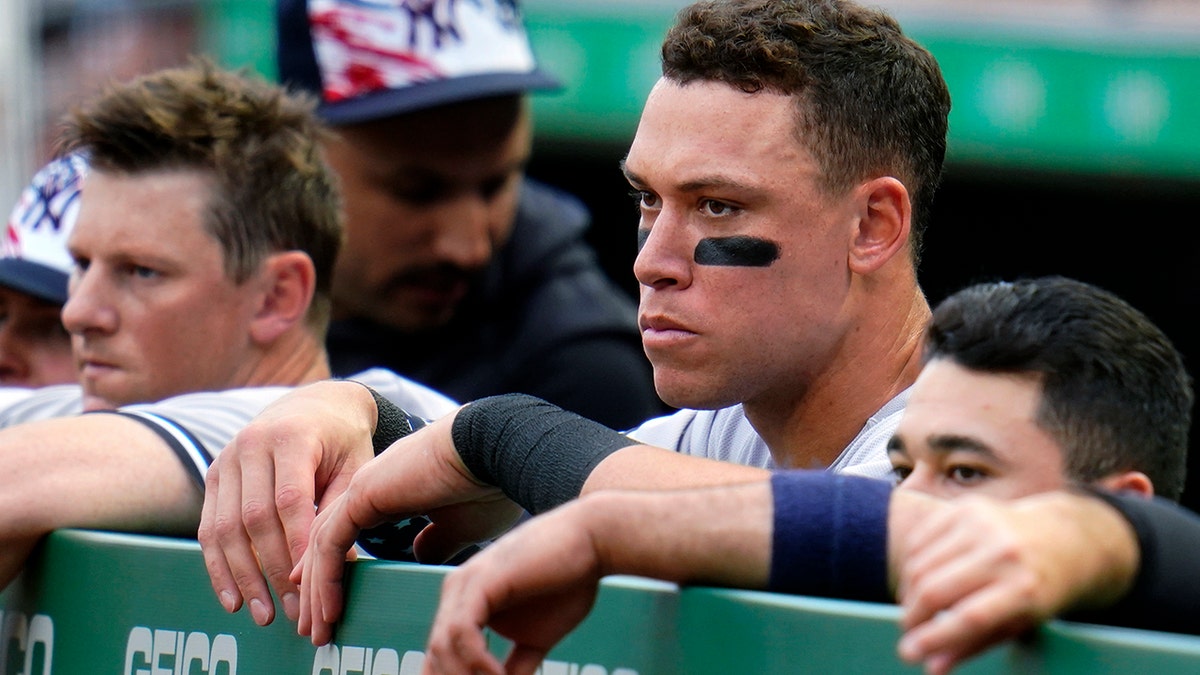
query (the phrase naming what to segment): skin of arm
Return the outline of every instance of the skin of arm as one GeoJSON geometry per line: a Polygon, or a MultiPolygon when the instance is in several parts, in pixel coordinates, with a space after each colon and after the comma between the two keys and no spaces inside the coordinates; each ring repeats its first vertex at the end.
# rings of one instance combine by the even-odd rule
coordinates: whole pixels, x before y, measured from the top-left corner
{"type": "MultiPolygon", "coordinates": [[[[635,574],[682,583],[761,589],[770,573],[773,517],[770,486],[762,481],[727,488],[652,492],[597,492],[526,522],[447,576],[427,649],[425,673],[532,673],[550,649],[585,617],[595,599],[600,578],[609,574],[635,574]],[[503,665],[488,651],[482,630],[486,625],[513,641],[513,649],[503,665]]],[[[1094,497],[1055,492],[1011,502],[966,499],[965,504],[944,501],[905,489],[891,493],[887,524],[889,583],[905,600],[904,637],[898,648],[905,661],[924,662],[929,672],[942,673],[972,655],[1065,610],[1110,604],[1126,592],[1137,566],[1136,540],[1129,525],[1116,511],[1094,497]]]]}
{"type": "Polygon", "coordinates": [[[356,470],[374,457],[371,439],[377,420],[376,404],[366,387],[351,381],[323,381],[298,388],[269,405],[224,448],[206,474],[206,488],[198,536],[214,591],[225,610],[235,612],[245,602],[257,624],[266,626],[274,619],[275,609],[268,585],[274,589],[289,619],[299,619],[299,591],[289,576],[307,546],[315,508],[322,509],[345,490],[356,470]]]}
{"type": "MultiPolygon", "coordinates": [[[[552,647],[583,620],[593,604],[601,577],[612,574],[633,574],[685,584],[765,589],[770,575],[775,504],[769,479],[727,486],[665,491],[597,491],[524,523],[448,574],[428,642],[424,674],[490,673],[533,673],[552,647]],[[503,666],[489,651],[482,631],[486,625],[513,641],[513,648],[503,666]]],[[[890,539],[898,538],[945,503],[916,493],[893,492],[888,513],[890,539]]]]}
{"type": "Polygon", "coordinates": [[[300,587],[299,633],[311,636],[314,644],[327,644],[332,637],[332,624],[340,618],[344,605],[342,585],[343,567],[360,531],[387,521],[425,515],[432,522],[413,540],[415,557],[422,562],[441,563],[471,544],[492,538],[513,527],[523,511],[497,488],[482,484],[467,471],[454,447],[451,432],[454,415],[448,415],[395,442],[353,475],[346,490],[319,512],[313,523],[310,541],[291,577],[300,587]]]}
{"type": "MultiPolygon", "coordinates": [[[[455,415],[448,415],[398,441],[353,476],[347,489],[315,518],[309,546],[291,579],[302,584],[298,632],[311,636],[314,644],[321,645],[332,639],[332,624],[341,616],[344,602],[341,582],[347,555],[360,531],[386,521],[423,514],[433,522],[413,541],[417,560],[434,563],[445,561],[468,545],[493,538],[509,529],[518,520],[522,509],[507,498],[500,489],[482,484],[464,465],[454,444],[451,432],[455,415]]],[[[582,494],[611,489],[641,490],[725,485],[765,480],[769,471],[689,456],[650,446],[633,445],[621,448],[604,459],[591,471],[583,487],[582,494]]]]}
{"type": "Polygon", "coordinates": [[[772,498],[767,480],[718,490],[652,491],[598,491],[525,522],[446,576],[423,667],[424,673],[534,673],[550,648],[585,617],[594,602],[602,576],[617,573],[637,574],[682,583],[702,583],[761,589],[767,582],[770,559],[772,498]],[[486,624],[515,643],[504,666],[488,650],[482,629],[486,624]]]}
{"type": "Polygon", "coordinates": [[[202,497],[178,459],[153,431],[133,420],[111,414],[90,414],[17,425],[0,432],[0,514],[0,588],[6,587],[18,573],[38,539],[55,529],[70,527],[103,529],[189,537],[195,533],[202,497]]]}
{"type": "Polygon", "coordinates": [[[1140,562],[1137,538],[1129,522],[1099,498],[1067,492],[1050,492],[1006,502],[975,496],[959,498],[952,507],[930,515],[894,541],[900,563],[898,594],[904,610],[902,621],[904,633],[897,650],[903,660],[924,663],[928,673],[941,674],[990,646],[1021,633],[1064,610],[1107,606],[1129,591],[1140,562]]]}

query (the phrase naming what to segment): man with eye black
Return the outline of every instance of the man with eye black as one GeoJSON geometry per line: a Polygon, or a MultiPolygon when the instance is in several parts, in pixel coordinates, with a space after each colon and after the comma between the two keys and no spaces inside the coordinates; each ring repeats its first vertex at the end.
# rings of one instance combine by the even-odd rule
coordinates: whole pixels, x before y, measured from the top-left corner
{"type": "MultiPolygon", "coordinates": [[[[644,423],[628,432],[636,441],[693,455],[764,468],[816,468],[890,478],[886,448],[920,368],[921,335],[931,310],[916,278],[921,242],[944,159],[950,96],[935,59],[885,13],[843,1],[720,0],[693,4],[682,10],[662,46],[662,76],[650,93],[622,169],[639,201],[639,250],[633,270],[640,286],[638,322],[659,398],[680,411],[644,423]]],[[[200,537],[219,592],[270,603],[260,564],[280,597],[297,592],[287,574],[299,559],[280,542],[303,541],[312,513],[282,519],[272,531],[219,538],[204,525],[236,519],[239,506],[210,490],[200,537]]],[[[224,480],[238,454],[265,454],[263,465],[306,466],[371,451],[371,444],[351,443],[375,415],[370,398],[356,398],[366,409],[354,414],[355,434],[341,434],[332,416],[316,421],[277,415],[251,423],[209,471],[224,480]],[[317,444],[261,444],[277,432],[324,440],[317,444]]],[[[316,498],[326,504],[345,483],[318,478],[316,498]]],[[[309,394],[277,402],[276,413],[313,404],[309,394]]],[[[642,473],[646,488],[669,478],[647,465],[642,473]]],[[[270,503],[269,495],[242,494],[242,498],[270,503]]],[[[271,484],[243,476],[239,484],[271,484]]],[[[343,408],[351,399],[339,399],[329,409],[343,408]]]]}

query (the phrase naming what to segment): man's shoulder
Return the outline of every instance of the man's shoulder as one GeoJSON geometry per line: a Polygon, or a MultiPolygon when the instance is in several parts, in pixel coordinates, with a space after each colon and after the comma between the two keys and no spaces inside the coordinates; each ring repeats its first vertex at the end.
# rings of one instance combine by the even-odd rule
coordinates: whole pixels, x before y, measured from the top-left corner
{"type": "Polygon", "coordinates": [[[82,388],[74,383],[50,386],[29,390],[22,396],[16,397],[0,411],[0,429],[19,424],[42,420],[75,415],[82,411],[82,388]]]}
{"type": "Polygon", "coordinates": [[[769,449],[750,423],[740,404],[713,410],[682,409],[670,414],[650,420],[629,432],[629,436],[642,443],[668,448],[686,454],[770,469],[775,466],[769,449]]]}
{"type": "Polygon", "coordinates": [[[435,419],[451,412],[457,408],[459,403],[447,396],[431,388],[384,368],[371,368],[346,378],[369,386],[398,406],[410,413],[426,419],[435,419]]]}

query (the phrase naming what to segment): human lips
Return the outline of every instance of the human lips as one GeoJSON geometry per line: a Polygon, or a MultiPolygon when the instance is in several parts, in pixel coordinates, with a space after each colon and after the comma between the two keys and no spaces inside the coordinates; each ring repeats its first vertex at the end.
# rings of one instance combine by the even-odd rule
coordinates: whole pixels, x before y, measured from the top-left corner
{"type": "Polygon", "coordinates": [[[457,304],[469,292],[473,276],[457,270],[438,269],[434,270],[408,273],[395,278],[387,285],[390,293],[407,296],[410,301],[414,300],[423,305],[443,306],[457,304]]]}
{"type": "Polygon", "coordinates": [[[646,348],[653,348],[666,347],[694,337],[698,334],[682,322],[662,315],[644,315],[639,318],[639,324],[642,334],[643,343],[646,348]]]}
{"type": "Polygon", "coordinates": [[[84,378],[101,376],[101,375],[118,370],[118,366],[116,362],[111,360],[101,358],[93,355],[83,354],[78,359],[80,374],[84,378]]]}

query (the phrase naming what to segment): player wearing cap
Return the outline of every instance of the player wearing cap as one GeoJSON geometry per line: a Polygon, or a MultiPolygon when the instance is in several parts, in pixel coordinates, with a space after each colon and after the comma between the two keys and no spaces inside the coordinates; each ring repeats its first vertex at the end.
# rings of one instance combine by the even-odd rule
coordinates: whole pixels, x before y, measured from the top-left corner
{"type": "MultiPolygon", "coordinates": [[[[76,154],[52,160],[37,173],[21,195],[9,218],[5,236],[0,242],[0,385],[7,387],[38,387],[76,381],[76,374],[71,352],[70,338],[61,321],[60,312],[67,298],[68,278],[73,264],[66,247],[66,241],[73,227],[78,209],[81,184],[87,169],[85,161],[76,154]]],[[[9,399],[8,392],[0,393],[0,404],[9,399]]]]}
{"type": "Polygon", "coordinates": [[[278,59],[281,81],[321,96],[317,114],[337,132],[324,146],[342,185],[347,238],[334,269],[334,319],[327,341],[333,372],[340,375],[378,364],[402,373],[462,401],[505,392],[531,393],[617,428],[627,428],[664,411],[639,340],[634,303],[604,273],[583,238],[589,216],[576,199],[524,177],[532,136],[526,92],[557,87],[557,82],[537,67],[514,1],[395,3],[361,3],[331,0],[284,0],[278,4],[278,59]]]}

